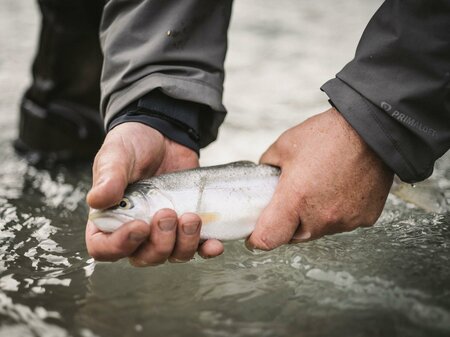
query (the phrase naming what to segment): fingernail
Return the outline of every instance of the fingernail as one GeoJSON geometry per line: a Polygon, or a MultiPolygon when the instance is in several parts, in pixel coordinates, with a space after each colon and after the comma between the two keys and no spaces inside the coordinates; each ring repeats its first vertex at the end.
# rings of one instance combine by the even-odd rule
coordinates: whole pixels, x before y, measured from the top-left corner
{"type": "Polygon", "coordinates": [[[190,222],[183,224],[183,232],[188,235],[192,235],[196,233],[200,224],[200,222],[196,221],[192,222],[190,222]]]}
{"type": "Polygon", "coordinates": [[[176,226],[176,219],[174,218],[166,218],[158,221],[158,227],[163,231],[173,231],[176,226]]]}
{"type": "Polygon", "coordinates": [[[293,237],[292,240],[297,241],[305,241],[311,238],[311,233],[309,232],[304,232],[300,234],[301,235],[295,236],[293,237]]]}
{"type": "Polygon", "coordinates": [[[129,240],[135,242],[141,242],[147,238],[147,234],[143,233],[135,232],[131,232],[128,237],[129,240]]]}
{"type": "Polygon", "coordinates": [[[255,247],[253,247],[246,239],[245,244],[246,247],[249,251],[254,252],[255,247]]]}

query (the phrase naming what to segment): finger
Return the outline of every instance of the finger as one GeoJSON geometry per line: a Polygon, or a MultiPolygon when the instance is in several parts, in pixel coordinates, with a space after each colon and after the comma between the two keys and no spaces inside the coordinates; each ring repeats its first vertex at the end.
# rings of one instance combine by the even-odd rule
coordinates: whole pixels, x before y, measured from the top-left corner
{"type": "Polygon", "coordinates": [[[138,251],[130,258],[130,263],[137,267],[142,267],[156,265],[164,263],[170,256],[175,246],[176,234],[178,220],[175,211],[168,209],[162,209],[155,214],[152,220],[149,240],[140,247],[138,251]]]}
{"type": "Polygon", "coordinates": [[[112,233],[106,233],[99,231],[91,221],[88,221],[86,229],[86,244],[89,255],[99,261],[115,261],[132,254],[148,237],[150,232],[150,228],[148,224],[142,221],[137,220],[125,224],[116,231],[112,233]]]}
{"type": "Polygon", "coordinates": [[[289,243],[293,244],[306,242],[314,240],[319,238],[321,236],[315,235],[313,238],[311,231],[304,228],[304,226],[300,225],[294,234],[292,238],[289,243]]]}
{"type": "Polygon", "coordinates": [[[278,154],[278,151],[276,151],[276,143],[274,143],[263,153],[259,161],[260,164],[266,164],[274,166],[280,166],[280,158],[278,154]]]}
{"type": "Polygon", "coordinates": [[[198,249],[198,253],[201,257],[206,259],[215,257],[220,255],[224,252],[224,248],[223,244],[219,240],[211,239],[210,239],[201,244],[198,249]]]}
{"type": "Polygon", "coordinates": [[[133,151],[129,151],[126,147],[123,142],[119,141],[117,134],[112,132],[107,135],[104,143],[96,156],[93,167],[93,186],[87,197],[87,202],[92,208],[101,209],[109,207],[118,203],[123,196],[124,191],[129,182],[129,179],[135,159],[133,157],[133,151]]]}
{"type": "Polygon", "coordinates": [[[268,206],[262,212],[257,221],[254,232],[248,239],[246,243],[247,247],[265,250],[270,250],[275,248],[290,241],[300,221],[297,210],[300,204],[296,200],[296,194],[292,186],[291,180],[281,174],[279,182],[272,198],[268,206]]]}
{"type": "Polygon", "coordinates": [[[171,262],[185,262],[190,260],[194,255],[197,249],[199,244],[200,236],[201,220],[199,216],[193,213],[184,213],[179,219],[179,223],[176,242],[174,250],[169,260],[171,262]]]}
{"type": "Polygon", "coordinates": [[[330,235],[344,232],[352,230],[356,228],[347,228],[342,222],[328,221],[324,221],[317,217],[315,223],[314,220],[307,219],[308,221],[300,225],[294,234],[292,238],[290,243],[299,243],[311,241],[316,240],[326,235],[330,235]]]}

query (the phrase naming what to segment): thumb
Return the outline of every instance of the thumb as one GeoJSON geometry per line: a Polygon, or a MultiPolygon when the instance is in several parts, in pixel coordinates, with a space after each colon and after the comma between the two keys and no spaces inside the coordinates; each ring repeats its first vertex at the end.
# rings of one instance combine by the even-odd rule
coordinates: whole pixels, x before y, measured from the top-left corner
{"type": "Polygon", "coordinates": [[[93,167],[93,185],[87,196],[87,201],[90,207],[98,209],[102,209],[113,206],[119,202],[123,196],[126,187],[129,181],[135,160],[133,157],[133,151],[128,151],[124,143],[116,138],[113,133],[107,135],[104,143],[96,156],[93,167]]]}
{"type": "Polygon", "coordinates": [[[296,194],[291,182],[287,177],[282,174],[273,196],[268,206],[264,209],[259,217],[254,231],[251,236],[247,239],[247,247],[265,250],[270,250],[275,248],[290,241],[299,224],[298,206],[296,194]]]}

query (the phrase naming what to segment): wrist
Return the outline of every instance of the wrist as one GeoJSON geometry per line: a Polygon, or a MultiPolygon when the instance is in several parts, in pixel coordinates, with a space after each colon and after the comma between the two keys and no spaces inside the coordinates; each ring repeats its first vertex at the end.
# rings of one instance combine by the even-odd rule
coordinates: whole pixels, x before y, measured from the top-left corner
{"type": "Polygon", "coordinates": [[[137,122],[148,126],[158,131],[167,138],[190,149],[199,154],[200,144],[199,125],[201,105],[193,102],[179,100],[166,95],[157,90],[149,93],[132,103],[111,119],[107,127],[108,131],[121,124],[131,122],[137,122]]]}
{"type": "Polygon", "coordinates": [[[332,122],[344,132],[348,140],[348,145],[363,156],[372,160],[374,165],[375,165],[384,171],[388,174],[394,175],[394,173],[378,154],[373,150],[344,117],[337,109],[333,107],[324,113],[329,115],[332,122]]]}

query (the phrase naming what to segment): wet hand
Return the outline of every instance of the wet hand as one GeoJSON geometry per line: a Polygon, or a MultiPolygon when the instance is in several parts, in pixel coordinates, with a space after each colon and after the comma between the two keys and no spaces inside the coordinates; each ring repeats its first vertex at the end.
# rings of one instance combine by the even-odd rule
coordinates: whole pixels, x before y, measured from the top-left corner
{"type": "MultiPolygon", "coordinates": [[[[138,180],[167,172],[198,167],[198,156],[194,151],[166,138],[162,134],[150,127],[139,123],[124,123],[116,127],[108,133],[102,146],[95,159],[93,167],[93,186],[87,197],[87,201],[90,207],[100,209],[110,207],[118,203],[122,198],[127,185],[138,180]]],[[[135,265],[142,266],[160,264],[167,260],[176,261],[189,261],[197,250],[204,257],[213,257],[219,255],[223,252],[223,245],[218,240],[208,240],[199,246],[199,239],[201,223],[200,218],[194,214],[184,214],[179,217],[173,210],[162,210],[153,217],[151,226],[142,221],[133,221],[124,225],[114,233],[105,233],[98,230],[90,221],[86,228],[86,243],[89,254],[97,260],[104,261],[114,261],[126,257],[130,257],[130,261],[135,265]],[[198,227],[194,231],[191,227],[198,227]],[[174,223],[173,227],[168,225],[174,223]]]]}
{"type": "Polygon", "coordinates": [[[278,186],[270,203],[260,215],[255,230],[248,239],[247,245],[252,248],[267,250],[273,249],[283,244],[309,241],[331,234],[349,231],[361,226],[371,226],[376,222],[382,211],[393,180],[393,173],[367,145],[354,130],[334,108],[305,121],[297,126],[286,131],[261,157],[261,162],[281,167],[282,171],[278,186]]]}

